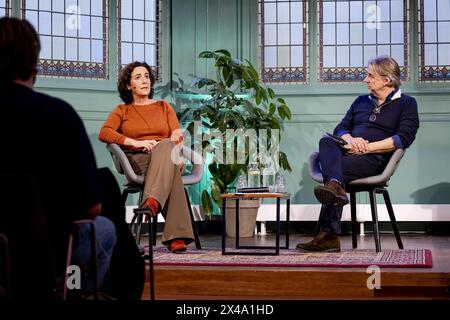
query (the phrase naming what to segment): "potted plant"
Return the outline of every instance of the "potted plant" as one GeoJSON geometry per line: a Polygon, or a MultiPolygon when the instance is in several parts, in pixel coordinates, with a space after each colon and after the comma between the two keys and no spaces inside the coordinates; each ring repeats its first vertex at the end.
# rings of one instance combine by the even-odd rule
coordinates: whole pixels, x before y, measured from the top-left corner
{"type": "MultiPolygon", "coordinates": [[[[201,124],[202,130],[209,132],[213,130],[220,133],[212,138],[202,141],[202,148],[208,148],[212,150],[223,150],[226,143],[225,138],[230,129],[255,130],[256,136],[252,138],[258,138],[259,129],[267,129],[267,143],[271,143],[271,129],[283,130],[283,120],[291,118],[291,112],[283,98],[276,98],[275,92],[261,82],[257,71],[248,60],[242,61],[232,57],[229,51],[223,49],[214,51],[204,51],[199,54],[199,58],[214,60],[215,79],[200,77],[195,79],[194,84],[196,88],[205,90],[207,96],[198,107],[189,109],[184,115],[189,113],[189,117],[201,124]]],[[[206,215],[212,215],[214,207],[213,201],[220,206],[222,202],[221,194],[225,193],[235,182],[238,175],[247,173],[248,163],[251,155],[247,154],[244,161],[236,163],[229,163],[218,161],[209,164],[208,168],[211,175],[211,189],[203,191],[201,196],[203,209],[206,215]]],[[[278,157],[277,170],[281,169],[291,171],[285,152],[279,151],[278,157]]],[[[187,129],[192,133],[194,128],[194,122],[191,122],[187,129]]],[[[237,150],[233,150],[233,160],[237,157],[237,150]]],[[[252,141],[245,141],[247,148],[252,141]]]]}

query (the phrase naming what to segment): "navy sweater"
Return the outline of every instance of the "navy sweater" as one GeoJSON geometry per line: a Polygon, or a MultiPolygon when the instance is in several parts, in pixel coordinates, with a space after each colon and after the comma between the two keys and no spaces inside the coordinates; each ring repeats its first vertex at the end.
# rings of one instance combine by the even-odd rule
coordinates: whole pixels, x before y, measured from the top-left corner
{"type": "Polygon", "coordinates": [[[381,110],[376,116],[376,121],[369,121],[369,117],[371,116],[374,109],[377,106],[375,97],[370,95],[359,96],[352,104],[345,116],[335,129],[334,134],[340,136],[349,132],[354,137],[361,137],[371,142],[383,140],[389,137],[393,137],[395,148],[407,148],[413,143],[419,126],[419,120],[416,100],[412,97],[406,95],[402,95],[400,90],[395,90],[386,98],[386,102],[382,104],[381,110]]]}

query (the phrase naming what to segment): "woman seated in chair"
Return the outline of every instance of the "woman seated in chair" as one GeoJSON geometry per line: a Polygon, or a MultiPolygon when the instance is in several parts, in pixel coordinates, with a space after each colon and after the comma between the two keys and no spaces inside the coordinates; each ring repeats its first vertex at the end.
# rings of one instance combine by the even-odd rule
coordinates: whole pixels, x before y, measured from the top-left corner
{"type": "Polygon", "coordinates": [[[194,240],[181,174],[184,167],[180,163],[179,159],[172,159],[172,153],[179,157],[179,152],[171,152],[177,144],[181,144],[183,139],[176,114],[171,105],[164,101],[153,99],[154,85],[155,78],[150,66],[143,62],[133,62],[123,68],[118,81],[118,89],[120,96],[124,103],[117,106],[108,117],[103,125],[99,134],[99,138],[102,142],[118,144],[123,148],[136,174],[145,176],[145,182],[141,208],[148,208],[153,216],[161,212],[165,218],[165,222],[162,242],[174,253],[186,251],[186,245],[194,240]]]}
{"type": "Polygon", "coordinates": [[[315,251],[329,252],[340,251],[340,242],[338,236],[341,230],[340,221],[342,214],[342,207],[349,203],[345,189],[346,184],[357,179],[381,173],[385,167],[395,149],[409,147],[414,141],[419,125],[419,120],[416,100],[412,97],[402,94],[400,90],[400,67],[393,58],[386,56],[380,56],[369,61],[366,78],[362,81],[367,85],[369,94],[358,97],[353,103],[342,120],[334,130],[334,134],[347,142],[343,147],[331,137],[325,137],[320,140],[319,147],[319,160],[325,185],[316,187],[314,191],[316,197],[322,205],[319,221],[320,231],[311,242],[297,244],[297,249],[308,252],[315,251]]]}

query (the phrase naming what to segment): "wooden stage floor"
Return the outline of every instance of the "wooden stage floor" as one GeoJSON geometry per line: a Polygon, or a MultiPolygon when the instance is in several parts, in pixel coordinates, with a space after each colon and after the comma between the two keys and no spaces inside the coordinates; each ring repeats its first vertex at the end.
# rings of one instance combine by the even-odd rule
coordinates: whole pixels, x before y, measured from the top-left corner
{"type": "MultiPolygon", "coordinates": [[[[450,299],[450,236],[435,236],[420,234],[401,234],[405,249],[426,248],[432,250],[433,268],[381,268],[381,288],[374,290],[367,288],[367,280],[370,275],[366,273],[366,268],[306,268],[254,267],[250,268],[240,267],[215,267],[195,266],[191,267],[155,266],[155,295],[157,300],[248,300],[266,300],[279,299],[286,300],[309,299],[450,299]]],[[[200,236],[203,248],[221,248],[221,237],[217,235],[200,236]]],[[[370,233],[358,238],[358,249],[374,249],[374,239],[370,233]]],[[[383,249],[398,249],[394,236],[390,234],[382,234],[381,243],[383,249]]],[[[290,244],[291,249],[298,243],[310,240],[311,236],[291,235],[290,244]]],[[[341,249],[351,249],[351,236],[341,236],[341,249]]],[[[256,236],[257,244],[262,245],[268,241],[273,241],[274,235],[256,236]]],[[[149,299],[148,272],[143,297],[144,301],[149,299]]],[[[144,244],[148,239],[142,238],[144,244]]]]}

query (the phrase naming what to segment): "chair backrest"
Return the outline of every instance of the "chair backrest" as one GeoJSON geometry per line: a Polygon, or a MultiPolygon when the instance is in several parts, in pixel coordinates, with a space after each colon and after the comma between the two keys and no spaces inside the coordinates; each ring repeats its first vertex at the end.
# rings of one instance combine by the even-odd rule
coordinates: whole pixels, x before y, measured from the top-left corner
{"type": "MultiPolygon", "coordinates": [[[[390,179],[395,172],[401,160],[404,155],[405,151],[404,149],[396,149],[382,173],[378,175],[359,179],[353,181],[348,184],[351,185],[378,185],[387,186],[390,179]]],[[[323,178],[319,162],[319,151],[315,151],[310,155],[309,160],[308,167],[311,178],[315,181],[321,183],[323,182],[323,178]]]]}
{"type": "MultiPolygon", "coordinates": [[[[107,148],[111,155],[116,169],[119,173],[124,174],[128,184],[135,185],[142,185],[144,182],[144,176],[140,175],[136,175],[129,161],[124,152],[119,145],[115,144],[107,144],[107,148]]],[[[182,179],[184,185],[191,185],[200,182],[203,176],[203,160],[202,156],[191,149],[189,147],[183,146],[183,157],[189,160],[193,164],[192,169],[190,175],[183,175],[182,179]]]]}

